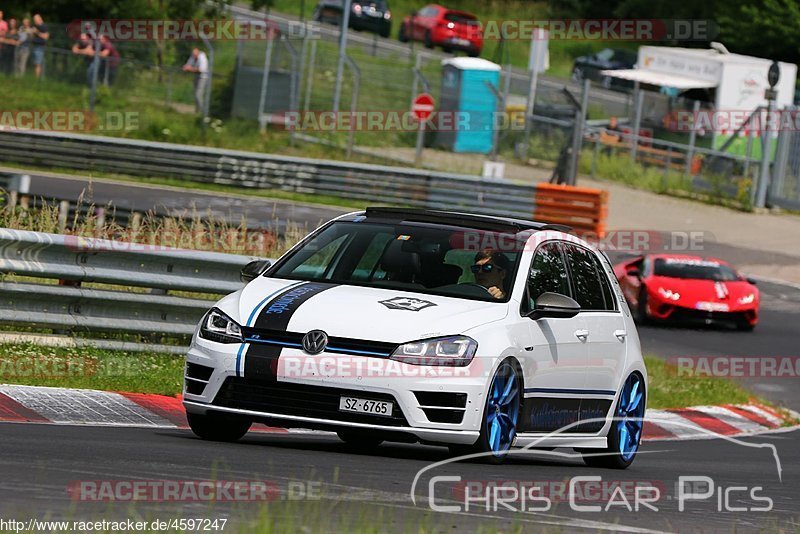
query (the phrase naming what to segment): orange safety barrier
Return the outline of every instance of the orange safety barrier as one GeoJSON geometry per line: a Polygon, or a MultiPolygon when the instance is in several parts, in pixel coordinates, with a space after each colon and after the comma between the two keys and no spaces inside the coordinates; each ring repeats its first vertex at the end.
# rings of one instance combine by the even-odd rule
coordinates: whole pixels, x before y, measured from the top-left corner
{"type": "Polygon", "coordinates": [[[608,205],[608,192],[603,190],[581,187],[541,183],[536,186],[534,220],[549,223],[566,225],[572,227],[577,235],[588,235],[601,238],[605,236],[608,205]]]}

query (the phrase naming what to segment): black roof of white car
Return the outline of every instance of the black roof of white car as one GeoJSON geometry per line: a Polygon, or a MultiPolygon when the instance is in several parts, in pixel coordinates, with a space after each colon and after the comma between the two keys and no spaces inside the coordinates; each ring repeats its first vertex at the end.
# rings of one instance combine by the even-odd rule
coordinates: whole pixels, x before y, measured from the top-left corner
{"type": "Polygon", "coordinates": [[[532,231],[555,230],[565,232],[572,232],[569,226],[492,215],[474,214],[453,211],[411,208],[381,207],[369,207],[357,215],[369,218],[395,221],[435,223],[472,228],[483,230],[510,233],[517,233],[525,231],[532,231]]]}

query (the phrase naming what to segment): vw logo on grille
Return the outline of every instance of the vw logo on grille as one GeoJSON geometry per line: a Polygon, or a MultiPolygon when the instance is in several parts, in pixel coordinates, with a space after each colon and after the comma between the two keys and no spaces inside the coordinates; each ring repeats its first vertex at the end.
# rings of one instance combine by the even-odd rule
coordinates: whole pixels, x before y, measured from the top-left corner
{"type": "Polygon", "coordinates": [[[318,330],[311,330],[302,338],[302,345],[305,352],[312,355],[318,354],[324,351],[328,342],[328,336],[324,331],[318,330]]]}

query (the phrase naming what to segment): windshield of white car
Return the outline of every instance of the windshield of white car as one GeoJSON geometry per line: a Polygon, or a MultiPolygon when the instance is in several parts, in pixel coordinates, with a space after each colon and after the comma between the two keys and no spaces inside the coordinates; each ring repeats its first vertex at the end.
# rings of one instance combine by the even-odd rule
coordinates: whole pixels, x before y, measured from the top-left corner
{"type": "Polygon", "coordinates": [[[422,223],[404,224],[340,221],[327,226],[313,235],[268,271],[267,276],[281,278],[380,288],[493,302],[504,302],[508,299],[526,237],[481,230],[422,223]]]}
{"type": "Polygon", "coordinates": [[[739,275],[732,269],[726,265],[711,260],[689,259],[657,258],[654,263],[654,275],[659,276],[675,278],[720,281],[736,281],[741,279],[739,275]]]}

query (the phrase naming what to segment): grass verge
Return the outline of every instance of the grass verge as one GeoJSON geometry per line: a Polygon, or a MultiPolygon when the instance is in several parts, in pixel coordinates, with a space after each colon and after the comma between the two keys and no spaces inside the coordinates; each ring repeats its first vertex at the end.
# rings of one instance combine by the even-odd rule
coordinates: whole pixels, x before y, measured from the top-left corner
{"type": "MultiPolygon", "coordinates": [[[[28,385],[80,388],[174,395],[181,393],[183,364],[181,358],[164,354],[100,350],[92,348],[63,348],[41,347],[30,344],[2,344],[0,348],[0,382],[28,385]]],[[[678,376],[676,368],[657,358],[647,356],[645,360],[648,369],[650,384],[648,407],[652,409],[677,408],[700,405],[713,405],[748,402],[754,397],[742,387],[733,381],[717,378],[678,376]]]]}
{"type": "Polygon", "coordinates": [[[645,357],[645,363],[648,371],[649,381],[648,408],[653,409],[681,408],[704,405],[741,404],[755,399],[758,403],[767,403],[762,399],[756,398],[740,385],[733,381],[727,379],[711,377],[693,377],[678,373],[677,367],[655,357],[645,357]]]}
{"type": "Polygon", "coordinates": [[[136,352],[110,351],[86,347],[47,347],[23,342],[23,344],[0,344],[0,382],[14,384],[89,389],[170,395],[180,394],[182,382],[183,359],[177,356],[150,352],[136,352]]]}

